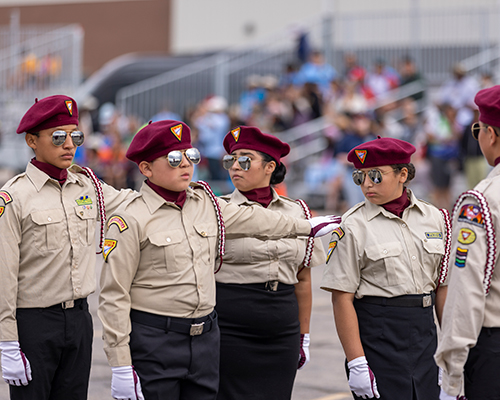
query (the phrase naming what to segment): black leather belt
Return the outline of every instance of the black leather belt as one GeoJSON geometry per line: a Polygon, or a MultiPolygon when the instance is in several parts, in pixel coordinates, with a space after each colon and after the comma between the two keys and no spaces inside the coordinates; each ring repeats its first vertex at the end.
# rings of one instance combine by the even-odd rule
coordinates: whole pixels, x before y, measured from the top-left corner
{"type": "Polygon", "coordinates": [[[203,317],[191,319],[187,318],[168,317],[132,309],[130,313],[130,317],[133,322],[165,330],[165,332],[172,331],[178,333],[187,334],[191,336],[198,336],[211,330],[216,314],[214,310],[208,315],[203,317]]]}
{"type": "Polygon", "coordinates": [[[406,295],[389,298],[376,296],[365,296],[359,299],[354,299],[357,301],[370,304],[390,306],[401,307],[424,307],[422,308],[433,306],[435,302],[435,293],[431,292],[430,294],[406,295]]]}
{"type": "Polygon", "coordinates": [[[87,299],[85,298],[79,298],[81,299],[72,300],[56,304],[48,307],[45,309],[69,309],[80,306],[87,303],[87,299]]]}
{"type": "Polygon", "coordinates": [[[242,284],[242,286],[254,288],[258,289],[262,289],[268,291],[274,291],[289,290],[295,287],[294,286],[294,285],[285,284],[276,280],[274,281],[270,281],[259,283],[242,284]]]}

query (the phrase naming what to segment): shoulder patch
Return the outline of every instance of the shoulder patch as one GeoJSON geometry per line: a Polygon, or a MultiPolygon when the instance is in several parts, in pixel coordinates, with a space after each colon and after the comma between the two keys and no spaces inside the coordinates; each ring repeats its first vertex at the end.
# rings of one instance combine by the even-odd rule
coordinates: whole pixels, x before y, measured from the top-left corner
{"type": "Polygon", "coordinates": [[[6,191],[2,190],[1,192],[0,190],[0,196],[3,200],[5,204],[6,205],[12,202],[13,200],[10,194],[6,191]]]}
{"type": "Polygon", "coordinates": [[[108,221],[108,230],[112,225],[116,225],[118,228],[120,232],[122,232],[129,228],[128,227],[128,226],[123,218],[119,216],[112,216],[108,221]]]}
{"type": "Polygon", "coordinates": [[[326,263],[328,263],[330,259],[333,252],[337,246],[337,240],[331,240],[328,247],[327,254],[326,263]]]}
{"type": "Polygon", "coordinates": [[[107,262],[107,259],[110,253],[116,248],[118,240],[106,239],[105,238],[102,250],[104,261],[107,262]]]}
{"type": "Polygon", "coordinates": [[[458,221],[465,222],[481,227],[484,227],[484,218],[480,206],[473,204],[466,204],[461,207],[458,217],[458,221]]]}
{"type": "Polygon", "coordinates": [[[3,214],[5,209],[5,206],[0,206],[0,218],[3,214]]]}
{"type": "Polygon", "coordinates": [[[343,238],[345,234],[344,230],[339,226],[340,227],[338,227],[332,231],[332,237],[334,233],[335,234],[338,236],[339,240],[343,238]]]}
{"type": "Polygon", "coordinates": [[[332,235],[329,244],[327,252],[327,256],[326,263],[328,263],[330,259],[333,252],[337,246],[339,241],[343,238],[345,234],[344,230],[340,227],[337,227],[336,229],[332,231],[332,235]]]}

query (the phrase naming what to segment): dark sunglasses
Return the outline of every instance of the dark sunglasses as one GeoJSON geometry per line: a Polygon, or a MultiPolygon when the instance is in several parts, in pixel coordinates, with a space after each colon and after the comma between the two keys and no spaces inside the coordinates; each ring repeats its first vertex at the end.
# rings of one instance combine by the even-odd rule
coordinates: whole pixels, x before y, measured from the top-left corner
{"type": "Polygon", "coordinates": [[[192,148],[181,151],[177,150],[169,152],[166,157],[170,166],[176,169],[182,163],[183,155],[185,155],[190,162],[194,164],[198,164],[201,160],[201,156],[199,150],[195,148],[192,148]]]}
{"type": "Polygon", "coordinates": [[[359,186],[362,185],[365,179],[365,175],[367,175],[374,184],[380,184],[382,181],[382,176],[389,173],[395,171],[393,170],[382,172],[377,169],[373,169],[366,172],[359,170],[354,170],[352,174],[352,177],[355,184],[359,186]]]}
{"type": "MultiPolygon", "coordinates": [[[[475,140],[478,140],[478,138],[481,127],[478,122],[472,124],[471,129],[472,135],[475,140]]],[[[495,128],[492,127],[494,131],[496,136],[499,136],[495,128]]]]}
{"type": "MultiPolygon", "coordinates": [[[[52,143],[56,146],[62,146],[65,142],[67,138],[68,133],[63,130],[57,130],[52,133],[52,143]]],[[[69,134],[72,139],[74,145],[78,147],[82,145],[84,141],[84,133],[80,131],[73,131],[69,134]]],[[[39,137],[39,132],[34,132],[33,135],[39,137]]]]}
{"type": "Polygon", "coordinates": [[[251,166],[251,159],[247,156],[242,156],[238,157],[231,155],[225,155],[222,161],[224,169],[229,170],[233,165],[235,161],[238,161],[238,163],[241,169],[245,171],[249,170],[251,166]]]}

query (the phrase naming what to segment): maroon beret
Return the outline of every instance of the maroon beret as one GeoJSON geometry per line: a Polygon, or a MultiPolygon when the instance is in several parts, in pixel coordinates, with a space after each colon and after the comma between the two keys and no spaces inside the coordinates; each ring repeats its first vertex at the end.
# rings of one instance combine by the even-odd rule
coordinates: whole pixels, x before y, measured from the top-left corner
{"type": "Polygon", "coordinates": [[[389,165],[410,163],[412,154],[417,150],[412,144],[402,140],[391,138],[381,138],[380,135],[377,139],[364,143],[353,148],[348,154],[348,161],[352,162],[357,169],[368,168],[389,165]]]}
{"type": "Polygon", "coordinates": [[[290,153],[290,146],[273,135],[262,133],[258,128],[254,127],[240,126],[230,131],[225,137],[223,143],[225,150],[229,154],[238,149],[247,149],[259,151],[270,156],[280,164],[280,159],[290,153]]]}
{"type": "Polygon", "coordinates": [[[39,100],[35,99],[35,104],[29,108],[21,120],[16,132],[19,134],[25,132],[35,133],[45,129],[66,125],[78,125],[78,110],[75,100],[68,96],[62,95],[53,95],[39,100]]]}
{"type": "Polygon", "coordinates": [[[151,122],[139,131],[134,137],[126,153],[126,157],[132,161],[138,164],[142,161],[150,162],[175,150],[182,150],[192,148],[191,142],[190,129],[187,125],[180,121],[168,120],[164,120],[151,123],[151,122]]]}
{"type": "Polygon", "coordinates": [[[474,101],[478,107],[480,113],[479,120],[485,124],[490,125],[497,127],[500,127],[500,86],[498,85],[492,87],[480,90],[476,95],[474,101]]]}

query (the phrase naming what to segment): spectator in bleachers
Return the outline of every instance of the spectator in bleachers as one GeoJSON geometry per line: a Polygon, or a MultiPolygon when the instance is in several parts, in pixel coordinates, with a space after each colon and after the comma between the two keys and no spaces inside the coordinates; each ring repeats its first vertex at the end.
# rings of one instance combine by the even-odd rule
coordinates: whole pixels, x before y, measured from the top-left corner
{"type": "Polygon", "coordinates": [[[301,86],[308,82],[317,84],[322,93],[326,93],[329,88],[330,82],[337,77],[337,73],[333,67],[325,62],[323,55],[320,51],[315,50],[311,54],[308,62],[303,65],[297,73],[294,80],[294,85],[301,86]]]}
{"type": "Polygon", "coordinates": [[[240,112],[240,120],[246,121],[250,117],[256,106],[260,105],[264,101],[265,95],[265,90],[262,85],[262,81],[260,75],[251,75],[246,78],[247,89],[242,92],[240,96],[239,102],[240,112]]]}
{"type": "MultiPolygon", "coordinates": [[[[406,56],[401,59],[400,68],[400,86],[415,82],[419,82],[424,85],[423,77],[418,71],[414,61],[410,56],[406,56]]],[[[418,101],[424,98],[425,93],[424,89],[410,96],[413,100],[418,101]]]]}
{"type": "Polygon", "coordinates": [[[358,62],[357,57],[355,53],[346,53],[344,57],[344,68],[343,77],[345,80],[357,82],[363,80],[366,75],[366,70],[358,62]]]}
{"type": "Polygon", "coordinates": [[[399,86],[399,77],[394,71],[394,70],[387,65],[385,59],[379,58],[374,61],[373,69],[369,72],[367,74],[364,82],[376,99],[381,99],[387,93],[391,90],[399,86]]]}

